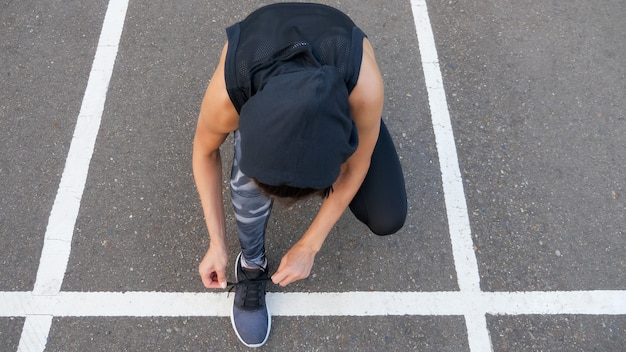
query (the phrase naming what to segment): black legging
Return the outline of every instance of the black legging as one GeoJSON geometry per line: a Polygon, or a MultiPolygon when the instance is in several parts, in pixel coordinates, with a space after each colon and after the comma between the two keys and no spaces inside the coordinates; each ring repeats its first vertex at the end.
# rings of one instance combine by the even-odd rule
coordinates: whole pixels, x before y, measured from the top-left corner
{"type": "Polygon", "coordinates": [[[378,235],[389,235],[398,231],[404,224],[407,213],[407,198],[403,173],[395,147],[385,124],[381,121],[380,133],[372,156],[369,170],[363,183],[350,204],[350,209],[357,218],[369,227],[371,231],[378,235]]]}

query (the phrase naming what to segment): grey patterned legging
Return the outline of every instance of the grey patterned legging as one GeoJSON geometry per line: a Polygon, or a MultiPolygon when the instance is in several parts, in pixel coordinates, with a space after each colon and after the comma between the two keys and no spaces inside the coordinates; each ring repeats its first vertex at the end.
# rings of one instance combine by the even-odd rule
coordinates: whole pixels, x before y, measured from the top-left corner
{"type": "MultiPolygon", "coordinates": [[[[395,233],[403,226],[407,212],[407,200],[404,179],[400,162],[392,140],[385,125],[381,123],[380,135],[373,153],[370,168],[361,187],[350,204],[351,211],[359,220],[365,224],[377,235],[386,235],[395,233]]],[[[265,257],[265,231],[272,206],[272,200],[264,195],[252,180],[241,172],[238,166],[241,154],[240,143],[240,133],[235,131],[235,154],[231,174],[231,195],[237,224],[238,234],[243,255],[247,263],[255,265],[261,265],[265,257]]]]}

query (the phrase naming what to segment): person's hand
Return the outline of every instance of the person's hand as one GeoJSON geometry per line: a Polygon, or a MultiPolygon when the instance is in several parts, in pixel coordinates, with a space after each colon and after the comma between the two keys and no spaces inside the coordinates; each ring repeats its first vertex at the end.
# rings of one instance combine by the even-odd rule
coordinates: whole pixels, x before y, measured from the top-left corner
{"type": "Polygon", "coordinates": [[[284,287],[292,282],[306,278],[309,276],[315,259],[316,251],[300,243],[296,243],[283,257],[277,270],[271,278],[274,283],[284,287]]]}
{"type": "Polygon", "coordinates": [[[203,283],[206,288],[226,288],[227,282],[225,271],[226,269],[228,257],[227,250],[216,246],[210,246],[199,266],[199,273],[203,283]]]}

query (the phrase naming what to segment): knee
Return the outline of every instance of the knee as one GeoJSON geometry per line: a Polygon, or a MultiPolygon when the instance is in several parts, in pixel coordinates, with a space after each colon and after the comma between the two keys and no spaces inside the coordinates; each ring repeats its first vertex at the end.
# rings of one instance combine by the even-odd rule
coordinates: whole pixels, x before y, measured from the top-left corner
{"type": "Polygon", "coordinates": [[[396,233],[403,227],[406,220],[406,211],[402,212],[398,212],[390,216],[381,217],[379,220],[368,224],[369,229],[375,234],[379,236],[384,236],[391,235],[396,233]]]}
{"type": "Polygon", "coordinates": [[[400,223],[396,223],[391,226],[376,226],[378,227],[371,226],[369,227],[371,231],[375,234],[379,236],[386,236],[394,234],[400,230],[403,226],[404,222],[400,223]]]}

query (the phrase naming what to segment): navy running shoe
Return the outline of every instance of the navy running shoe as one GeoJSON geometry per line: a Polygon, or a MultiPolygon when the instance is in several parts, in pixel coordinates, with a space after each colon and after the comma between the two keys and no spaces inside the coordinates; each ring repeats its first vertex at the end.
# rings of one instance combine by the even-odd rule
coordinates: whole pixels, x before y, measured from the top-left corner
{"type": "Polygon", "coordinates": [[[232,325],[237,336],[243,344],[249,347],[259,347],[266,343],[269,336],[271,324],[271,317],[267,307],[265,298],[266,292],[266,282],[269,280],[267,268],[250,269],[246,268],[241,265],[241,253],[238,254],[235,265],[236,287],[231,318],[232,325]]]}

